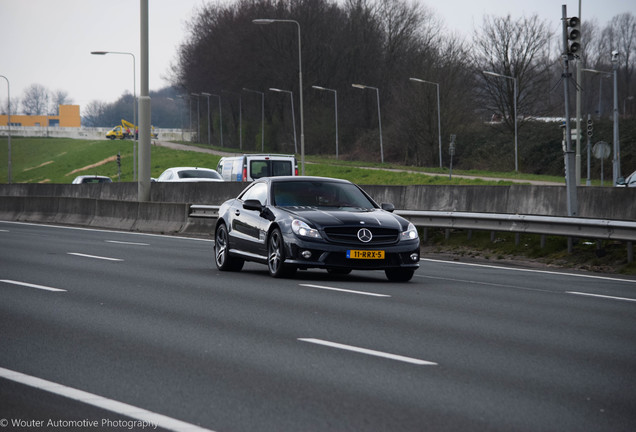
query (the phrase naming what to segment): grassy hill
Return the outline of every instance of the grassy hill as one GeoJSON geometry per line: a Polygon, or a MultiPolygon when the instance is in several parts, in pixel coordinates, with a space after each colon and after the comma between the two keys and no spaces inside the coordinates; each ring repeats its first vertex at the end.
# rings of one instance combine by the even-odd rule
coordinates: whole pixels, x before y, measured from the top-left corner
{"type": "MultiPolygon", "coordinates": [[[[93,174],[110,176],[114,181],[133,182],[133,141],[83,140],[56,138],[20,138],[12,137],[12,165],[13,183],[71,183],[75,176],[93,174]],[[119,152],[121,156],[121,174],[119,177],[116,157],[119,152]]],[[[512,184],[498,178],[563,182],[563,178],[515,173],[493,173],[481,171],[453,171],[453,176],[450,180],[447,171],[436,168],[406,167],[397,165],[350,162],[312,156],[306,158],[305,174],[343,178],[361,184],[385,184],[389,185],[426,184],[512,184]],[[462,175],[477,176],[481,179],[462,179],[462,175]],[[427,172],[444,175],[428,175],[427,172]]],[[[151,149],[151,177],[157,177],[167,168],[177,166],[195,166],[216,168],[221,155],[171,149],[153,145],[151,149]]],[[[0,182],[7,182],[7,161],[8,155],[6,138],[1,138],[0,143],[0,182]]]]}

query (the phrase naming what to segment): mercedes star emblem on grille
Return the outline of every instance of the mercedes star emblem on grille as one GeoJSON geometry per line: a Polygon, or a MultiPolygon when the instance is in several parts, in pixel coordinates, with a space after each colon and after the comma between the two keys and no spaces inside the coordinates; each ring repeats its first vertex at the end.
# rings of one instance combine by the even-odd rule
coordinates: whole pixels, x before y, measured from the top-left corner
{"type": "Polygon", "coordinates": [[[358,238],[361,242],[366,243],[370,242],[372,238],[372,234],[370,230],[366,228],[363,228],[358,231],[357,236],[358,238]]]}

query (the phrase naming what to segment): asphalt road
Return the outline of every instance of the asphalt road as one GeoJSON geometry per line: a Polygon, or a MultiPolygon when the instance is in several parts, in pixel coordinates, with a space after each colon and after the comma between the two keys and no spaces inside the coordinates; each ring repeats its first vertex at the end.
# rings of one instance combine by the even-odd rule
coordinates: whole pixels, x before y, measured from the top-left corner
{"type": "Polygon", "coordinates": [[[425,260],[411,282],[404,284],[387,283],[383,272],[355,272],[345,277],[333,277],[319,270],[300,271],[294,279],[272,280],[263,266],[247,264],[241,273],[218,273],[212,262],[212,243],[206,240],[0,222],[0,430],[151,430],[156,429],[240,431],[636,431],[636,279],[466,263],[425,260]]]}

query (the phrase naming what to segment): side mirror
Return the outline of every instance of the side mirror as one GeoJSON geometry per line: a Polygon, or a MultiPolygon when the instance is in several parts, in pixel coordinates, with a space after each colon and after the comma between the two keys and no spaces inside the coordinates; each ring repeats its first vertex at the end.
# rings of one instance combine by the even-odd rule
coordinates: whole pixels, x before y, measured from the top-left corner
{"type": "Polygon", "coordinates": [[[391,203],[382,203],[381,206],[382,209],[388,212],[394,212],[395,208],[393,204],[391,203]]]}
{"type": "Polygon", "coordinates": [[[249,199],[243,202],[243,208],[247,210],[262,211],[263,207],[262,203],[258,200],[254,199],[249,199]]]}

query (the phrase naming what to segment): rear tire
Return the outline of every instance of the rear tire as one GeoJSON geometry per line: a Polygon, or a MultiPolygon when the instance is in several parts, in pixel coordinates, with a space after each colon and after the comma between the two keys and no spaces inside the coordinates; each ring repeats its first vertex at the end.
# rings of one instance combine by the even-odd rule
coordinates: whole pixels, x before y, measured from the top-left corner
{"type": "Polygon", "coordinates": [[[296,270],[296,267],[285,265],[284,262],[285,258],[284,243],[283,237],[280,229],[276,228],[272,232],[268,238],[267,259],[268,270],[270,275],[275,278],[281,278],[290,276],[294,274],[296,270]]]}
{"type": "Polygon", "coordinates": [[[244,264],[244,260],[236,258],[230,256],[229,252],[230,248],[228,231],[226,225],[223,223],[218,226],[215,235],[215,248],[214,246],[215,263],[218,270],[223,271],[240,271],[244,264]]]}
{"type": "Polygon", "coordinates": [[[415,270],[413,269],[386,269],[385,272],[387,279],[392,282],[407,282],[411,280],[414,274],[415,270]]]}

